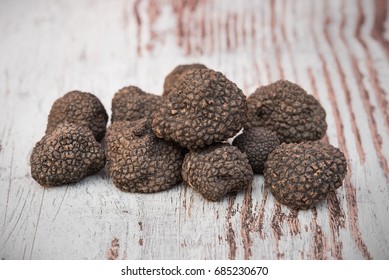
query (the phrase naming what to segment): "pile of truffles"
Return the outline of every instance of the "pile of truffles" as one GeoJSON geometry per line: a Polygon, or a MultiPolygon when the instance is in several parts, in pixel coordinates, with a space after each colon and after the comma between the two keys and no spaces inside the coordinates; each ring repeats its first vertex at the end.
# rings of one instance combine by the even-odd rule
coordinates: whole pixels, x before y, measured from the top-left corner
{"type": "Polygon", "coordinates": [[[321,200],[341,186],[347,171],[346,158],[339,149],[320,141],[327,129],[325,110],[316,99],[296,84],[283,80],[259,88],[247,98],[240,88],[220,72],[208,68],[202,64],[178,65],[165,79],[163,95],[149,94],[134,86],[123,87],[113,96],[111,124],[106,131],[108,116],[102,104],[97,97],[89,93],[72,91],[55,101],[49,114],[46,135],[34,146],[30,160],[32,177],[41,185],[47,187],[77,182],[86,176],[99,172],[107,164],[107,170],[115,186],[123,191],[149,193],[170,189],[182,181],[209,201],[219,201],[228,193],[242,191],[252,183],[253,174],[263,174],[266,186],[278,201],[295,210],[312,208],[321,200]],[[99,142],[105,139],[105,151],[99,142]]]}

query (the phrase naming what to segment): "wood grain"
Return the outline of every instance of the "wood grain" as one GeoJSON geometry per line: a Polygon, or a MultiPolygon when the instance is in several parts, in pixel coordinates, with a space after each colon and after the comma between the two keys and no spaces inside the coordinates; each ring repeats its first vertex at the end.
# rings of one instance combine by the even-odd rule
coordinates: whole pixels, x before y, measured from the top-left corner
{"type": "Polygon", "coordinates": [[[5,259],[389,259],[389,60],[389,5],[387,0],[365,1],[361,0],[323,1],[296,0],[230,1],[207,0],[59,1],[34,0],[20,1],[5,0],[0,2],[0,101],[2,114],[0,124],[0,258],[5,259]],[[277,202],[263,184],[263,177],[255,176],[252,185],[245,192],[228,196],[218,203],[208,202],[190,188],[182,185],[160,193],[150,194],[127,194],[115,188],[105,170],[76,184],[55,188],[42,189],[30,176],[29,158],[34,144],[43,136],[50,107],[56,98],[71,90],[77,89],[97,94],[109,112],[113,94],[123,86],[136,85],[148,92],[161,94],[165,75],[178,64],[199,62],[224,73],[248,95],[261,86],[283,78],[298,83],[320,101],[327,113],[328,130],[324,140],[340,148],[347,157],[349,171],[342,187],[312,210],[295,212],[277,202]]]}

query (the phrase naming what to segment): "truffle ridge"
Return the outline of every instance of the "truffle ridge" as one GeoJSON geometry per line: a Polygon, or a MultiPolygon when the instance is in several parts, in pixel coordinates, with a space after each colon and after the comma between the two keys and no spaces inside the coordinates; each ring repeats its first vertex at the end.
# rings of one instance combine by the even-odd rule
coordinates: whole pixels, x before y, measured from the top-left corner
{"type": "Polygon", "coordinates": [[[207,147],[207,148],[189,152],[185,157],[182,169],[182,177],[185,183],[196,190],[205,198],[212,201],[218,201],[226,194],[230,192],[236,192],[244,189],[250,185],[253,179],[253,173],[246,155],[239,151],[237,147],[226,144],[218,143],[207,147]]]}
{"type": "Polygon", "coordinates": [[[70,123],[60,123],[52,132],[45,135],[34,147],[30,159],[32,177],[41,185],[46,187],[64,185],[62,184],[74,183],[89,175],[96,173],[105,166],[105,153],[101,146],[95,139],[92,133],[88,128],[70,123]]]}
{"type": "Polygon", "coordinates": [[[312,208],[320,201],[326,197],[328,193],[334,191],[342,185],[342,182],[347,172],[347,164],[344,154],[338,149],[329,144],[326,144],[319,141],[314,142],[282,144],[273,150],[269,155],[264,168],[265,187],[269,188],[271,192],[277,200],[295,210],[312,208]]]}
{"type": "Polygon", "coordinates": [[[152,128],[157,137],[163,138],[169,141],[172,140],[189,149],[196,149],[201,148],[216,142],[222,142],[235,135],[242,127],[246,120],[247,107],[246,98],[242,91],[232,82],[225,77],[222,73],[209,69],[197,69],[188,71],[182,79],[181,83],[175,87],[165,99],[158,111],[153,115],[152,122],[152,128]]]}
{"type": "Polygon", "coordinates": [[[260,87],[252,94],[247,99],[248,107],[247,122],[244,128],[257,127],[266,127],[276,132],[278,137],[281,142],[292,143],[320,140],[326,132],[327,126],[325,119],[327,114],[324,109],[317,100],[298,85],[285,80],[281,80],[269,85],[260,87]]]}
{"type": "Polygon", "coordinates": [[[165,141],[156,137],[152,132],[149,120],[145,118],[137,121],[119,121],[115,122],[109,126],[106,137],[107,147],[108,170],[115,186],[124,191],[131,192],[140,192],[147,193],[161,191],[172,187],[181,182],[181,167],[184,156],[184,152],[182,148],[174,143],[165,141]]]}
{"type": "Polygon", "coordinates": [[[107,121],[108,121],[108,116],[104,107],[98,98],[94,95],[90,93],[78,91],[72,91],[67,93],[62,97],[56,100],[52,106],[51,110],[48,117],[48,121],[46,133],[51,133],[60,124],[64,122],[73,123],[77,125],[84,126],[91,130],[97,141],[103,140],[105,134],[107,121]]]}
{"type": "Polygon", "coordinates": [[[119,121],[132,121],[140,119],[147,117],[151,117],[152,113],[157,110],[160,106],[162,102],[162,97],[157,95],[150,94],[143,91],[139,88],[135,86],[129,86],[121,89],[115,94],[112,100],[112,115],[111,120],[112,122],[119,121]]]}

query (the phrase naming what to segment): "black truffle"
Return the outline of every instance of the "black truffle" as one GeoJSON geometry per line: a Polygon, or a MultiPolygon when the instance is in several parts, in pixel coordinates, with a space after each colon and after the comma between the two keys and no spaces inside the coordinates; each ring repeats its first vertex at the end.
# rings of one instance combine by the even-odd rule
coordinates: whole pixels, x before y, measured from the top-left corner
{"type": "Polygon", "coordinates": [[[34,147],[30,159],[32,177],[41,185],[47,187],[60,185],[77,182],[86,176],[96,173],[105,166],[105,154],[100,144],[96,141],[94,136],[88,128],[70,123],[61,123],[51,132],[45,135],[34,147]]]}
{"type": "Polygon", "coordinates": [[[77,125],[84,126],[91,130],[97,141],[99,141],[104,138],[108,116],[103,105],[97,97],[90,93],[75,91],[71,91],[55,101],[48,116],[48,121],[46,133],[51,133],[59,124],[64,122],[73,123],[77,125]]]}
{"type": "Polygon", "coordinates": [[[254,128],[244,130],[243,133],[236,137],[233,142],[233,145],[239,147],[240,151],[244,152],[247,156],[254,173],[259,174],[263,174],[263,167],[269,153],[273,151],[274,148],[280,144],[276,133],[266,128],[262,127],[252,127],[254,128]]]}
{"type": "Polygon", "coordinates": [[[162,102],[162,97],[155,95],[146,93],[139,88],[134,86],[129,86],[123,88],[117,92],[114,96],[112,100],[112,115],[111,120],[112,122],[119,121],[132,121],[141,119],[147,117],[147,118],[151,117],[152,113],[157,110],[160,106],[162,102]]]}
{"type": "Polygon", "coordinates": [[[189,64],[179,65],[177,66],[166,76],[164,84],[164,91],[162,96],[167,96],[170,92],[174,86],[180,82],[182,77],[190,70],[197,69],[207,69],[206,65],[196,63],[194,64],[189,64]]]}
{"type": "Polygon", "coordinates": [[[280,141],[285,143],[312,141],[321,139],[325,134],[327,127],[325,119],[326,115],[325,111],[318,101],[299,86],[288,81],[281,80],[272,84],[258,88],[254,93],[247,98],[248,108],[248,114],[246,128],[253,127],[266,127],[276,132],[280,141]]]}
{"type": "Polygon", "coordinates": [[[181,182],[181,168],[184,156],[184,152],[182,148],[175,143],[167,142],[156,137],[152,132],[148,118],[135,121],[119,121],[115,122],[108,128],[106,137],[107,147],[108,170],[115,186],[124,191],[133,192],[142,192],[147,193],[161,191],[169,188],[181,182]]]}
{"type": "Polygon", "coordinates": [[[173,91],[167,96],[158,111],[153,115],[152,124],[153,130],[158,137],[168,140],[172,140],[189,149],[196,149],[209,145],[214,142],[221,142],[235,135],[242,127],[246,120],[247,107],[246,98],[242,91],[232,82],[225,77],[222,73],[207,69],[197,69],[188,71],[178,86],[174,87],[173,91]]]}
{"type": "Polygon", "coordinates": [[[197,151],[190,151],[185,157],[182,169],[182,177],[185,183],[199,192],[205,198],[212,201],[218,201],[226,194],[230,192],[236,192],[244,189],[251,184],[253,177],[253,173],[247,157],[237,147],[219,143],[197,151]]]}
{"type": "Polygon", "coordinates": [[[264,168],[265,187],[270,188],[270,190],[277,200],[293,209],[306,209],[314,207],[318,202],[326,197],[328,193],[334,191],[341,186],[347,171],[347,164],[344,154],[338,149],[329,144],[316,141],[314,142],[282,144],[276,148],[269,155],[264,168]]]}

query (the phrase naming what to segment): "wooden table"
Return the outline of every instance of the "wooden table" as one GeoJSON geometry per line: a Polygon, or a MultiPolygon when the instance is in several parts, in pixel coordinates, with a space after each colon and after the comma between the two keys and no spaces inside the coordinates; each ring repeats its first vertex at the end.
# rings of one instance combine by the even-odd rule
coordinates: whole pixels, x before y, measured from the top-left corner
{"type": "Polygon", "coordinates": [[[0,258],[11,259],[389,259],[389,1],[346,0],[342,1],[216,1],[164,1],[149,0],[127,1],[55,1],[35,0],[21,1],[5,0],[0,2],[0,174],[0,258]],[[92,92],[100,98],[109,113],[113,94],[123,86],[136,85],[149,92],[161,94],[164,78],[176,65],[198,61],[224,73],[248,95],[259,87],[283,78],[295,82],[317,97],[327,112],[328,131],[325,140],[340,148],[348,156],[349,172],[342,188],[314,209],[296,213],[279,204],[263,185],[263,176],[255,176],[252,187],[241,193],[227,197],[218,203],[208,202],[190,188],[180,185],[168,191],[152,194],[133,194],[120,192],[112,183],[106,172],[91,176],[76,184],[46,189],[38,185],[30,176],[29,158],[34,144],[43,136],[50,108],[55,99],[74,89],[92,92]]]}

